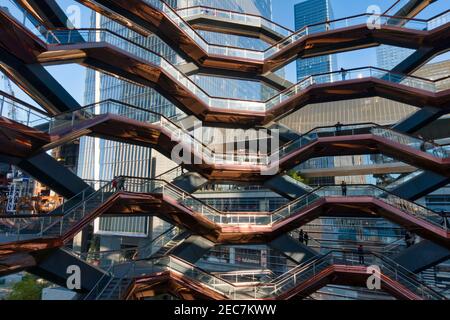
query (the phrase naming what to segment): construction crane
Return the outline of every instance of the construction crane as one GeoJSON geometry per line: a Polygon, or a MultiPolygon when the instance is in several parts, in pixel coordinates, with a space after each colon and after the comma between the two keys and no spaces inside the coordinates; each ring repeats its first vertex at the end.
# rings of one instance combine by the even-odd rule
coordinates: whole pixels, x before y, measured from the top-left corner
{"type": "MultiPolygon", "coordinates": [[[[7,110],[8,113],[7,116],[9,119],[16,120],[17,118],[17,112],[16,108],[15,103],[14,101],[5,101],[6,98],[3,95],[0,100],[0,115],[1,115],[7,110]]],[[[0,73],[3,86],[3,91],[14,97],[15,93],[11,84],[11,82],[8,77],[4,74],[0,73]]]]}
{"type": "MultiPolygon", "coordinates": [[[[22,194],[22,185],[14,182],[14,178],[17,174],[15,166],[10,167],[11,172],[6,176],[10,175],[12,179],[11,178],[11,183],[7,183],[7,190],[5,205],[0,205],[3,207],[3,211],[8,212],[14,212],[18,197],[22,194]]],[[[0,98],[0,116],[5,116],[10,119],[15,120],[17,119],[17,111],[16,107],[15,102],[10,100],[6,96],[2,95],[0,98]]],[[[11,82],[5,74],[0,72],[1,82],[1,90],[9,95],[14,97],[15,95],[11,82]]]]}

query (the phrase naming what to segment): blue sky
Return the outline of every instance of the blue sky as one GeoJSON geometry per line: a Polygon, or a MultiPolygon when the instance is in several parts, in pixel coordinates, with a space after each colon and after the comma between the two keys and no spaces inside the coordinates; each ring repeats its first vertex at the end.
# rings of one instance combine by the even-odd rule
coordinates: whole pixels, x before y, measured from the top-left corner
{"type": "MultiPolygon", "coordinates": [[[[86,69],[78,65],[67,65],[63,66],[55,66],[47,67],[47,69],[74,97],[80,104],[84,105],[84,85],[86,69]]],[[[382,10],[387,8],[394,3],[395,0],[330,0],[334,11],[334,15],[336,19],[354,15],[364,13],[370,5],[379,5],[382,10]]],[[[342,67],[349,69],[350,68],[376,65],[376,61],[375,48],[339,54],[338,55],[338,69],[342,67]]],[[[301,0],[273,0],[273,20],[278,23],[294,30],[294,5],[301,0]]],[[[440,0],[432,4],[418,15],[418,18],[429,18],[442,12],[450,8],[449,0],[440,0]]],[[[84,27],[89,27],[90,11],[82,6],[81,17],[81,25],[84,27]]],[[[290,80],[294,82],[296,78],[295,69],[295,63],[291,63],[286,69],[286,77],[290,80]]],[[[65,10],[72,5],[80,5],[72,0],[58,0],[58,4],[65,10]]],[[[29,102],[33,102],[29,98],[25,96],[16,88],[16,95],[29,102]]],[[[450,55],[447,54],[443,57],[448,58],[450,55]]]]}

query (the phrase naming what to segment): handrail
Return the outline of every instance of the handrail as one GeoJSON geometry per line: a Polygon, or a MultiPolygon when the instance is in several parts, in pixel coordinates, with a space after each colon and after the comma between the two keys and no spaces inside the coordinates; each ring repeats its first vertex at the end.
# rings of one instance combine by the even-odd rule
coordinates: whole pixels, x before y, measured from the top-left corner
{"type": "MultiPolygon", "coordinates": [[[[356,130],[367,130],[368,133],[399,143],[410,145],[416,141],[422,141],[426,148],[423,152],[431,151],[435,157],[446,157],[450,156],[450,151],[442,149],[442,146],[434,142],[421,140],[403,133],[397,132],[391,128],[371,122],[367,122],[355,124],[345,124],[325,126],[319,126],[303,134],[297,139],[293,140],[266,154],[257,154],[241,153],[235,150],[233,153],[220,153],[211,149],[190,132],[186,131],[177,124],[166,118],[162,115],[154,112],[112,99],[108,99],[92,105],[68,112],[64,112],[48,119],[50,125],[49,130],[54,131],[55,127],[52,123],[56,123],[56,129],[65,128],[69,125],[73,126],[75,115],[82,118],[85,116],[77,114],[98,105],[109,107],[106,111],[100,112],[96,115],[94,110],[92,116],[111,113],[115,114],[112,107],[119,106],[123,106],[146,114],[155,115],[157,119],[165,119],[166,122],[159,120],[161,127],[172,126],[171,131],[188,138],[194,143],[194,150],[201,152],[206,161],[242,161],[249,162],[260,165],[267,165],[272,161],[273,157],[278,155],[278,158],[282,158],[302,147],[317,140],[321,134],[333,133],[336,135],[354,135],[356,130]],[[228,157],[232,155],[239,157],[238,159],[228,157]],[[68,114],[70,119],[65,118],[68,114]],[[62,121],[64,124],[57,124],[62,121]],[[327,131],[324,129],[334,129],[327,131]],[[317,136],[312,134],[317,132],[317,136]],[[202,148],[199,151],[198,147],[202,148]],[[409,141],[404,140],[409,139],[409,141]]],[[[128,113],[117,112],[118,116],[130,117],[128,113]]],[[[179,169],[175,168],[168,171],[179,169]]]]}
{"type": "MultiPolygon", "coordinates": [[[[108,299],[116,290],[118,286],[120,290],[123,280],[126,279],[124,275],[123,277],[120,278],[119,281],[118,280],[115,286],[114,286],[109,294],[108,299]]],[[[133,269],[135,265],[134,264],[130,264],[129,268],[126,272],[125,274],[130,273],[133,269]]],[[[101,296],[106,289],[107,287],[106,285],[105,288],[101,294],[98,296],[101,296]]],[[[120,291],[119,292],[119,297],[120,295],[120,291]]],[[[128,281],[130,281],[129,279],[128,281]]]]}
{"type": "MultiPolygon", "coordinates": [[[[179,125],[162,114],[157,112],[146,109],[124,102],[113,99],[107,99],[99,102],[78,108],[73,110],[60,113],[52,117],[50,121],[58,121],[58,117],[64,117],[64,115],[73,115],[79,112],[81,112],[93,107],[97,106],[101,106],[105,104],[109,107],[109,104],[125,106],[126,107],[135,110],[137,110],[144,113],[153,115],[160,119],[159,122],[162,123],[162,119],[169,123],[182,133],[189,136],[198,144],[202,145],[204,148],[208,148],[203,142],[199,140],[193,135],[179,125]]],[[[114,114],[109,111],[104,114],[110,113],[114,114]]],[[[122,115],[119,112],[118,115],[122,115]]]]}
{"type": "MultiPolygon", "coordinates": [[[[179,170],[183,171],[185,169],[180,165],[178,166],[177,166],[162,173],[155,177],[157,179],[161,179],[161,178],[179,170]]],[[[164,180],[166,180],[165,178],[164,180]]]]}
{"type": "MultiPolygon", "coordinates": [[[[196,36],[192,38],[190,34],[183,30],[181,31],[193,39],[196,38],[197,38],[204,42],[207,47],[212,47],[223,48],[248,52],[261,53],[265,55],[266,53],[271,51],[275,48],[279,48],[280,44],[284,44],[288,40],[295,37],[313,27],[320,25],[327,25],[345,20],[359,18],[365,16],[373,17],[373,14],[365,13],[361,14],[343,18],[325,22],[313,24],[305,27],[299,30],[275,44],[271,46],[263,51],[239,48],[239,47],[228,46],[212,44],[208,43],[195,29],[191,28],[190,27],[190,31],[196,36]]],[[[171,11],[171,14],[177,16],[178,21],[184,22],[183,26],[189,26],[189,24],[172,8],[163,1],[159,0],[164,5],[171,11]]],[[[427,22],[432,20],[423,20],[410,18],[390,16],[388,15],[379,15],[378,19],[383,18],[392,18],[403,19],[408,21],[427,22]]],[[[153,7],[156,5],[147,0],[146,3],[153,7]]],[[[442,16],[448,13],[450,10],[442,13],[438,16],[442,16]]],[[[54,31],[65,30],[56,28],[55,27],[54,31]]],[[[293,40],[291,44],[296,42],[298,40],[293,40]]],[[[89,30],[88,28],[78,30],[89,30]]],[[[204,50],[204,48],[200,45],[201,49],[204,50]]],[[[166,13],[162,11],[163,14],[167,15],[166,13]]],[[[169,16],[169,19],[174,19],[169,16]]],[[[160,10],[159,7],[155,9],[160,10]]]]}
{"type": "MultiPolygon", "coordinates": [[[[89,32],[101,32],[108,33],[124,41],[128,42],[153,55],[173,66],[173,64],[160,54],[149,49],[132,40],[121,35],[115,32],[105,28],[91,28],[69,29],[56,28],[54,29],[48,29],[48,32],[52,34],[54,31],[72,32],[75,30],[78,32],[88,31],[89,32]]],[[[361,70],[370,68],[376,70],[390,74],[396,75],[404,77],[416,79],[427,82],[432,83],[436,83],[449,77],[443,77],[442,79],[438,79],[432,80],[427,78],[421,77],[414,75],[405,75],[401,73],[377,67],[367,66],[365,67],[358,67],[347,69],[346,68],[345,72],[349,72],[361,70]]],[[[273,96],[262,102],[266,103],[277,96],[289,91],[291,89],[308,79],[308,77],[295,84],[294,84],[273,96]]],[[[199,91],[210,98],[214,98],[218,99],[223,97],[215,96],[211,95],[200,87],[192,80],[188,77],[186,77],[189,82],[193,85],[196,86],[199,91]]],[[[343,72],[339,70],[334,71],[319,73],[310,76],[320,76],[337,74],[341,74],[343,72]]],[[[227,98],[227,100],[243,101],[254,102],[261,102],[261,101],[249,99],[227,98]]]]}
{"type": "MultiPolygon", "coordinates": [[[[128,42],[153,55],[154,55],[165,62],[173,66],[173,64],[160,54],[149,49],[132,40],[106,28],[81,28],[79,29],[50,29],[47,31],[51,33],[55,31],[72,32],[75,30],[78,32],[86,31],[91,32],[101,32],[108,33],[124,41],[128,42]]],[[[408,78],[417,79],[421,81],[435,84],[436,83],[449,78],[447,77],[442,77],[442,78],[433,80],[415,75],[406,75],[399,72],[371,66],[366,66],[364,67],[358,67],[347,69],[343,72],[349,72],[367,69],[371,69],[376,70],[390,74],[408,78]]],[[[266,103],[278,96],[290,91],[290,90],[309,79],[307,77],[294,84],[264,101],[248,99],[230,98],[226,98],[227,100],[236,101],[261,102],[266,103]]],[[[215,99],[223,99],[223,97],[211,95],[196,84],[193,80],[186,76],[188,82],[195,86],[198,91],[210,98],[215,99]]],[[[309,75],[317,77],[328,75],[342,74],[342,70],[339,70],[326,72],[309,75]]]]}
{"type": "MultiPolygon", "coordinates": [[[[288,278],[294,274],[300,273],[306,270],[310,267],[317,264],[322,261],[324,261],[334,254],[339,253],[355,253],[360,254],[359,252],[352,250],[333,250],[323,255],[318,255],[288,271],[282,275],[274,279],[267,283],[263,284],[257,284],[256,287],[261,287],[267,285],[276,285],[284,281],[288,278]]],[[[415,274],[406,269],[392,260],[388,258],[383,255],[373,252],[365,250],[363,253],[365,255],[371,255],[379,258],[389,265],[394,266],[403,275],[407,277],[415,277],[415,274]]],[[[183,264],[201,271],[201,272],[209,274],[210,273],[178,257],[170,255],[169,258],[178,261],[183,264]]],[[[432,289],[422,284],[414,278],[409,279],[409,280],[424,286],[433,291],[432,289]]],[[[234,284],[226,280],[222,279],[222,281],[234,286],[234,284]]]]}
{"type": "Polygon", "coordinates": [[[22,100],[2,90],[0,90],[0,96],[3,96],[10,100],[11,100],[17,103],[21,104],[26,107],[36,112],[40,113],[45,116],[50,117],[50,114],[48,113],[44,110],[38,108],[22,100]]]}
{"type": "MultiPolygon", "coordinates": [[[[260,52],[266,52],[282,43],[287,39],[291,37],[299,34],[307,30],[312,27],[344,21],[350,19],[362,17],[366,16],[367,17],[373,17],[374,15],[370,13],[363,13],[333,20],[329,20],[308,25],[296,31],[291,35],[281,40],[277,43],[260,52]]],[[[428,22],[440,16],[447,14],[450,10],[448,10],[429,19],[424,19],[410,18],[399,16],[380,14],[382,15],[377,15],[379,20],[381,17],[388,18],[400,19],[409,21],[428,22]]],[[[242,48],[230,46],[222,46],[235,49],[242,49],[242,48]]],[[[251,51],[260,51],[258,50],[248,50],[251,51]]],[[[180,15],[179,17],[181,20],[182,18],[180,15]]],[[[200,37],[202,36],[197,33],[200,37]]],[[[208,43],[205,39],[204,41],[208,43]]],[[[249,49],[244,49],[247,50],[249,49]]]]}
{"type": "MultiPolygon", "coordinates": [[[[287,37],[281,40],[277,43],[263,51],[251,50],[247,50],[245,51],[262,52],[266,52],[272,49],[277,46],[281,43],[283,43],[288,39],[301,33],[304,32],[310,28],[321,25],[333,23],[361,17],[368,16],[372,17],[374,14],[363,13],[361,14],[355,15],[338,19],[322,22],[317,23],[306,26],[287,37]]],[[[233,49],[246,50],[237,47],[229,46],[225,46],[213,45],[208,42],[194,29],[190,28],[190,32],[194,34],[197,38],[201,39],[206,45],[233,49]]],[[[390,18],[403,19],[409,21],[427,22],[430,20],[425,20],[419,19],[402,17],[387,15],[379,15],[379,18],[390,18]]],[[[164,3],[169,10],[174,15],[181,21],[186,25],[189,25],[171,6],[160,0],[161,3],[164,3]]],[[[158,10],[160,10],[157,6],[149,1],[145,2],[158,10]]],[[[191,35],[183,29],[182,32],[189,36],[191,35]]],[[[160,11],[165,14],[172,20],[170,16],[165,13],[164,10],[160,11]]],[[[440,14],[442,15],[446,13],[446,12],[440,14]]]]}
{"type": "MultiPolygon", "coordinates": [[[[338,249],[349,250],[356,249],[363,241],[342,239],[337,240],[329,239],[322,239],[318,240],[310,235],[308,230],[309,242],[308,247],[323,249],[330,251],[338,249]]],[[[365,241],[363,245],[367,248],[371,248],[370,251],[378,253],[379,252],[386,254],[390,252],[395,248],[400,247],[404,242],[404,238],[400,236],[400,238],[388,243],[382,241],[378,242],[370,241],[365,241]]],[[[294,237],[292,238],[297,238],[298,234],[297,229],[289,233],[294,237]]]]}
{"type": "Polygon", "coordinates": [[[270,281],[274,278],[275,274],[272,270],[247,270],[243,271],[223,272],[210,272],[222,279],[227,279],[231,282],[236,286],[241,286],[244,284],[252,283],[253,284],[262,283],[266,283],[270,281]]]}
{"type": "MultiPolygon", "coordinates": [[[[49,228],[55,224],[59,223],[63,218],[73,210],[79,207],[83,202],[88,200],[96,191],[91,193],[85,198],[85,193],[93,188],[91,187],[87,187],[61,205],[50,212],[44,215],[32,215],[31,218],[43,218],[43,219],[51,217],[59,218],[48,226],[49,227],[45,229],[41,229],[41,233],[45,232],[49,228]],[[74,199],[78,199],[81,194],[82,196],[81,200],[71,206],[69,210],[65,210],[65,204],[74,199]],[[58,211],[62,213],[53,214],[53,212],[58,212],[58,211]]],[[[29,223],[16,230],[20,234],[21,231],[35,224],[35,221],[32,221],[29,223]]]]}
{"type": "Polygon", "coordinates": [[[333,250],[324,255],[320,255],[303,264],[268,282],[245,286],[233,283],[225,279],[223,279],[177,257],[171,256],[166,257],[160,260],[153,260],[153,265],[163,266],[169,270],[179,272],[188,277],[198,281],[202,284],[231,298],[237,298],[236,294],[239,294],[239,290],[243,290],[244,294],[246,289],[250,289],[255,294],[254,298],[258,298],[269,297],[280,293],[278,288],[294,277],[295,278],[311,269],[318,271],[319,266],[323,263],[333,264],[335,255],[347,261],[346,254],[355,254],[358,256],[362,255],[376,258],[382,260],[382,273],[389,271],[393,272],[394,276],[393,280],[404,286],[404,282],[410,284],[408,290],[415,293],[411,288],[417,289],[422,296],[431,297],[438,299],[446,299],[429,287],[420,282],[409,272],[381,255],[372,252],[364,251],[363,253],[352,251],[333,250]],[[172,263],[189,268],[185,271],[174,268],[172,263]],[[204,282],[205,276],[214,279],[214,283],[204,282]],[[195,273],[205,275],[196,277],[195,273]],[[230,289],[223,288],[225,285],[230,289]],[[271,288],[271,292],[266,290],[271,288]],[[187,270],[192,270],[192,273],[187,270]]]}
{"type": "MultiPolygon", "coordinates": [[[[214,11],[218,12],[222,12],[239,15],[247,16],[260,19],[265,21],[278,27],[290,33],[290,34],[294,33],[294,31],[282,25],[263,16],[255,14],[250,13],[246,13],[232,10],[220,8],[216,8],[205,5],[198,5],[194,6],[190,6],[177,8],[176,9],[178,13],[194,9],[202,9],[214,11]]],[[[180,16],[182,15],[181,13],[180,16]]]]}
{"type": "Polygon", "coordinates": [[[87,197],[83,199],[77,204],[76,204],[68,210],[68,212],[63,215],[60,219],[50,224],[45,228],[42,228],[41,232],[41,236],[42,235],[51,228],[59,223],[61,223],[61,227],[65,217],[75,210],[79,208],[84,205],[87,201],[91,199],[97,195],[102,193],[106,188],[112,185],[112,180],[110,183],[103,186],[98,190],[92,193],[87,195],[87,197]]]}
{"type": "MultiPolygon", "coordinates": [[[[181,229],[175,226],[173,226],[170,228],[162,233],[153,240],[152,240],[150,244],[145,245],[139,248],[138,249],[133,256],[133,260],[134,259],[139,256],[140,252],[153,246],[154,243],[156,243],[165,237],[169,234],[170,234],[174,231],[178,232],[172,236],[167,243],[163,244],[161,247],[163,247],[169,242],[180,235],[183,231],[181,229]]],[[[152,251],[149,257],[153,256],[157,251],[154,252],[152,251]]]]}
{"type": "MultiPolygon", "coordinates": [[[[140,252],[149,248],[166,236],[168,234],[178,228],[176,226],[172,226],[172,227],[168,229],[153,239],[148,243],[142,246],[137,246],[129,248],[114,250],[97,251],[83,252],[85,253],[72,251],[76,255],[81,259],[87,261],[90,256],[101,256],[105,255],[118,254],[123,255],[128,252],[134,252],[134,254],[131,258],[131,260],[135,260],[139,253],[140,252]]],[[[179,236],[179,233],[176,235],[175,236],[179,236]]]]}
{"type": "MultiPolygon", "coordinates": [[[[122,280],[129,274],[129,271],[133,269],[133,265],[132,261],[144,261],[155,260],[161,257],[148,257],[136,259],[137,254],[138,252],[146,249],[151,246],[169,233],[178,228],[173,226],[167,230],[151,241],[150,243],[140,247],[130,248],[118,250],[114,250],[84,253],[74,252],[80,259],[85,260],[89,255],[98,253],[99,254],[111,254],[118,253],[122,254],[126,252],[136,251],[135,255],[130,259],[130,264],[128,268],[123,277],[119,279],[118,284],[119,286],[122,280]]],[[[101,283],[106,276],[110,276],[111,279],[104,285],[102,291],[95,296],[98,297],[102,295],[106,288],[112,280],[118,278],[114,278],[113,270],[117,265],[116,261],[111,261],[111,263],[104,275],[103,275],[91,290],[85,297],[84,300],[90,298],[94,291],[99,288],[101,283]]],[[[116,288],[117,284],[112,290],[113,293],[116,288]]]]}
{"type": "MultiPolygon", "coordinates": [[[[156,190],[162,187],[167,186],[172,190],[174,190],[184,197],[182,199],[190,198],[194,200],[211,211],[218,215],[228,217],[232,217],[237,214],[230,212],[223,212],[216,209],[207,204],[202,200],[188,193],[176,186],[167,181],[158,179],[142,178],[131,177],[127,176],[123,176],[123,178],[128,179],[140,180],[150,182],[159,182],[163,184],[153,188],[156,190]]],[[[409,203],[426,211],[437,216],[435,217],[440,217],[440,214],[422,205],[401,198],[387,191],[382,188],[375,185],[359,184],[355,184],[353,185],[348,185],[347,188],[366,188],[372,190],[376,190],[385,194],[401,200],[405,202],[409,203]]],[[[292,201],[279,208],[278,209],[267,214],[256,214],[253,216],[263,216],[267,215],[270,216],[275,215],[279,212],[298,202],[300,202],[305,198],[316,193],[321,190],[328,189],[341,188],[341,185],[328,185],[319,187],[295,200],[292,201]]],[[[321,198],[321,196],[317,196],[317,200],[321,198]]]]}
{"type": "MultiPolygon", "coordinates": [[[[175,122],[174,122],[162,114],[151,110],[146,109],[124,102],[114,99],[105,99],[105,100],[87,105],[80,108],[67,111],[52,115],[45,114],[39,110],[32,109],[32,110],[42,114],[40,116],[45,117],[48,122],[51,123],[54,121],[59,121],[58,118],[71,114],[72,115],[90,108],[97,106],[108,105],[109,103],[114,104],[121,105],[131,109],[138,110],[147,114],[151,114],[163,119],[169,123],[184,134],[189,136],[197,143],[201,145],[205,148],[209,149],[203,142],[199,140],[189,132],[184,129],[175,122]]],[[[15,102],[20,104],[25,107],[28,107],[26,102],[16,98],[15,102]]],[[[100,182],[104,182],[104,180],[84,180],[87,181],[100,182]]],[[[4,95],[2,91],[0,91],[0,96],[4,95]]],[[[176,169],[176,168],[167,171],[166,173],[176,169]]],[[[89,189],[89,187],[85,189],[89,189]]]]}
{"type": "MultiPolygon", "coordinates": [[[[109,267],[102,276],[97,282],[94,286],[84,298],[83,300],[87,300],[93,294],[95,290],[99,289],[101,283],[107,276],[111,277],[110,281],[107,282],[105,286],[106,287],[113,277],[111,272],[114,266],[114,265],[112,262],[111,265],[109,267]]],[[[102,293],[104,290],[103,288],[102,293]]]]}
{"type": "MultiPolygon", "coordinates": [[[[170,65],[175,73],[179,74],[183,77],[183,81],[188,83],[188,90],[192,90],[200,97],[205,97],[209,106],[210,104],[210,99],[221,101],[229,101],[228,103],[236,101],[252,103],[256,104],[250,107],[259,111],[262,109],[266,111],[274,106],[267,106],[274,100],[280,99],[284,96],[288,97],[292,95],[291,91],[295,89],[296,94],[298,89],[302,90],[306,88],[300,88],[304,83],[308,86],[313,85],[316,77],[320,77],[326,75],[331,75],[342,74],[359,70],[365,69],[370,71],[370,77],[373,77],[372,70],[385,73],[390,76],[397,76],[402,77],[399,79],[417,79],[428,84],[433,86],[433,93],[436,89],[435,85],[436,81],[431,80],[409,75],[404,75],[380,68],[373,67],[355,68],[343,71],[338,71],[316,74],[306,78],[268,99],[264,101],[260,101],[247,99],[226,98],[211,96],[200,87],[191,79],[182,73],[170,62],[159,54],[154,52],[131,40],[108,29],[102,28],[97,29],[89,28],[82,28],[78,29],[48,29],[46,38],[51,34],[53,38],[58,37],[55,33],[62,32],[69,32],[67,33],[77,32],[77,36],[81,32],[85,31],[90,32],[103,32],[109,34],[135,46],[155,57],[166,64],[170,65]]],[[[228,104],[226,108],[231,109],[228,104]]],[[[76,38],[78,37],[72,37],[72,39],[76,38]]],[[[100,41],[105,41],[104,39],[100,41]]]]}
{"type": "MultiPolygon", "coordinates": [[[[312,195],[316,198],[307,203],[311,204],[325,196],[328,189],[333,192],[341,189],[341,185],[333,185],[321,186],[271,212],[267,213],[260,213],[240,215],[232,212],[223,212],[209,205],[202,200],[165,180],[125,176],[120,176],[124,179],[127,186],[146,186],[145,192],[160,192],[165,193],[165,190],[170,190],[175,192],[183,202],[184,200],[191,199],[201,206],[202,214],[204,209],[216,216],[224,218],[226,220],[220,219],[220,223],[224,223],[228,218],[239,217],[243,219],[246,217],[271,217],[269,224],[279,221],[277,217],[278,213],[282,213],[296,204],[301,202],[312,195]],[[326,193],[323,195],[318,194],[322,190],[326,193]],[[151,189],[147,189],[150,185],[151,189]]],[[[351,195],[351,189],[368,191],[358,196],[373,196],[378,192],[382,195],[392,197],[420,209],[428,214],[437,218],[441,218],[440,214],[424,206],[401,198],[378,186],[365,184],[356,184],[352,185],[348,185],[349,192],[351,195]]],[[[93,197],[104,189],[101,189],[84,200],[86,201],[93,197]]],[[[83,205],[84,202],[75,206],[72,211],[83,205]]],[[[426,220],[442,227],[436,222],[426,219],[426,220]]],[[[289,209],[288,215],[289,217],[292,213],[289,209]]],[[[280,220],[286,218],[282,214],[280,220]]],[[[390,201],[387,203],[393,205],[390,201]]],[[[418,216],[423,219],[425,217],[418,216]]],[[[382,200],[382,198],[376,197],[382,200]]],[[[230,222],[225,223],[229,224],[230,222]]]]}
{"type": "MultiPolygon", "coordinates": [[[[101,199],[100,203],[107,200],[117,192],[130,192],[161,193],[170,197],[175,197],[176,201],[185,206],[190,210],[203,216],[214,223],[229,225],[249,224],[260,225],[273,225],[278,223],[309,206],[328,195],[333,196],[340,195],[340,190],[341,186],[337,185],[320,187],[309,193],[269,213],[265,213],[245,214],[241,215],[237,213],[223,212],[205,203],[201,200],[164,180],[130,177],[123,176],[124,182],[124,186],[123,190],[115,190],[111,188],[111,184],[106,185],[112,190],[107,197],[103,198],[103,188],[88,197],[77,205],[62,217],[57,217],[57,221],[52,221],[47,225],[43,225],[46,218],[42,218],[27,225],[33,225],[40,223],[40,235],[44,235],[46,231],[59,223],[61,228],[60,233],[66,232],[63,228],[64,218],[81,207],[83,216],[87,212],[85,208],[85,203],[97,195],[101,195],[101,199]]],[[[379,187],[372,185],[349,185],[348,187],[350,196],[353,188],[356,192],[356,196],[376,197],[391,206],[395,207],[404,212],[417,218],[447,230],[448,225],[439,221],[442,217],[440,214],[421,205],[398,197],[379,187]]],[[[19,226],[18,230],[10,228],[20,236],[25,228],[19,226]]]]}
{"type": "MultiPolygon", "coordinates": [[[[186,131],[178,124],[167,117],[163,114],[151,110],[136,106],[132,104],[115,99],[110,98],[86,105],[76,109],[73,109],[69,111],[65,111],[52,115],[47,114],[43,111],[39,110],[32,110],[42,114],[40,115],[49,119],[49,120],[64,116],[64,115],[71,114],[78,112],[104,104],[110,103],[122,105],[134,109],[163,118],[181,130],[186,131]]],[[[370,125],[382,127],[389,127],[385,125],[380,125],[374,122],[360,122],[362,123],[346,124],[342,124],[343,129],[347,126],[353,126],[370,125]]],[[[318,126],[302,134],[301,136],[305,136],[317,130],[321,129],[332,128],[336,125],[327,125],[325,126],[318,126]]],[[[15,102],[20,104],[31,109],[36,108],[32,106],[28,106],[26,102],[15,97],[15,102]]],[[[7,96],[9,95],[0,90],[0,96],[7,96]]],[[[350,69],[346,71],[362,69],[366,69],[368,67],[363,67],[361,68],[350,69]]],[[[168,172],[177,168],[177,167],[167,170],[168,172]]],[[[316,74],[319,75],[325,75],[329,73],[327,73],[316,74]]],[[[91,181],[98,182],[96,180],[85,180],[87,181],[91,181]]],[[[379,69],[388,72],[387,70],[379,69]]],[[[102,181],[104,180],[97,180],[102,181]]]]}
{"type": "MultiPolygon", "coordinates": [[[[285,42],[288,38],[299,34],[303,32],[309,28],[329,23],[329,24],[347,20],[349,19],[362,17],[367,16],[373,17],[373,14],[363,13],[333,20],[316,23],[309,25],[303,27],[295,32],[291,35],[281,40],[277,43],[268,48],[263,51],[253,50],[247,50],[249,51],[262,52],[266,52],[277,46],[281,43],[285,42]]],[[[379,18],[383,17],[386,18],[393,18],[402,19],[410,21],[428,22],[433,19],[426,20],[413,18],[409,18],[389,15],[379,15],[379,18]]],[[[172,12],[179,19],[185,23],[188,24],[173,8],[164,1],[160,0],[160,2],[165,4],[172,12]]],[[[207,44],[209,44],[199,33],[194,30],[196,29],[191,28],[191,32],[193,32],[207,44]]],[[[220,46],[223,47],[235,49],[241,49],[241,48],[230,46],[220,46]]],[[[146,3],[158,10],[150,1],[146,1],[146,3]]],[[[450,11],[449,9],[438,16],[443,15],[450,11]]],[[[183,32],[189,36],[189,33],[186,33],[183,29],[183,32]]]]}
{"type": "MultiPolygon", "coordinates": [[[[310,262],[305,265],[300,266],[300,270],[292,270],[288,271],[289,275],[300,273],[305,270],[306,270],[311,266],[316,265],[326,260],[331,256],[337,253],[348,253],[360,255],[371,255],[376,257],[385,262],[389,266],[393,266],[396,272],[406,277],[408,281],[424,287],[428,289],[438,296],[440,295],[430,288],[416,280],[414,274],[408,270],[383,255],[377,253],[364,251],[361,253],[357,251],[351,250],[333,250],[323,255],[322,255],[317,259],[310,262]]],[[[281,283],[290,277],[283,276],[271,282],[272,285],[276,286],[276,283],[281,283]]]]}
{"type": "MultiPolygon", "coordinates": [[[[427,78],[423,78],[415,75],[406,75],[398,72],[377,67],[369,66],[364,67],[358,67],[347,69],[327,72],[310,75],[299,82],[293,85],[282,91],[276,95],[281,95],[284,93],[288,92],[297,86],[305,82],[311,81],[314,77],[340,74],[339,75],[345,74],[349,72],[365,70],[374,70],[386,73],[388,75],[394,75],[405,78],[409,78],[416,79],[421,81],[430,83],[435,84],[442,80],[440,79],[432,80],[427,78]]],[[[277,96],[274,96],[263,102],[267,103],[277,96]]],[[[446,79],[447,77],[442,78],[446,79]]],[[[247,100],[250,101],[252,100],[247,100]]]]}
{"type": "MultiPolygon", "coordinates": [[[[414,279],[415,279],[416,275],[416,274],[412,272],[393,260],[387,256],[386,255],[382,255],[379,253],[371,253],[376,256],[382,260],[390,264],[391,265],[395,266],[396,269],[400,269],[401,272],[408,275],[414,279]]],[[[419,281],[416,282],[419,283],[419,281]]]]}
{"type": "MultiPolygon", "coordinates": [[[[31,231],[33,226],[38,225],[39,229],[38,234],[41,237],[49,230],[53,227],[59,224],[60,225],[59,234],[61,236],[67,231],[63,228],[66,217],[70,216],[73,212],[83,206],[83,216],[78,219],[83,219],[86,212],[84,207],[85,203],[97,195],[102,193],[106,188],[112,184],[112,181],[108,184],[96,191],[85,195],[85,191],[89,189],[89,187],[70,199],[74,199],[81,194],[83,195],[81,199],[75,203],[67,210],[63,209],[62,213],[54,216],[50,213],[43,217],[37,218],[40,220],[31,219],[33,220],[22,226],[20,224],[13,230],[18,237],[22,234],[25,229],[31,228],[31,231]]],[[[65,205],[64,204],[52,211],[61,211],[61,207],[65,205]]],[[[80,221],[71,222],[74,224],[78,223],[80,221]]]]}
{"type": "MultiPolygon", "coordinates": [[[[335,125],[319,126],[312,129],[311,129],[305,133],[303,133],[296,139],[290,141],[281,146],[280,149],[288,148],[289,147],[297,142],[303,138],[307,137],[311,134],[316,131],[320,131],[322,129],[336,128],[336,123],[335,125]]],[[[346,127],[366,126],[368,127],[372,126],[377,127],[389,129],[389,127],[384,125],[380,125],[376,123],[372,122],[361,122],[363,123],[347,124],[341,124],[340,128],[342,131],[346,131],[346,127]]]]}

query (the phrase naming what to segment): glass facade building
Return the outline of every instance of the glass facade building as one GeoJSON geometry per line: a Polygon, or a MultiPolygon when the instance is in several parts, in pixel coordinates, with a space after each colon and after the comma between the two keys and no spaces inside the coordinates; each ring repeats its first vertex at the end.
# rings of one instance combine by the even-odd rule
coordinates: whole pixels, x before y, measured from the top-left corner
{"type": "MultiPolygon", "coordinates": [[[[332,20],[334,19],[333,11],[330,0],[305,0],[295,5],[294,8],[295,30],[299,30],[305,26],[332,20]]],[[[297,80],[300,80],[312,74],[326,73],[337,69],[337,60],[335,55],[325,55],[322,56],[297,60],[297,80]]],[[[325,32],[325,25],[323,28],[325,32]]]]}
{"type": "Polygon", "coordinates": [[[410,49],[392,46],[383,45],[376,48],[376,53],[377,63],[378,67],[383,69],[390,70],[392,69],[411,55],[415,51],[410,49]]]}
{"type": "MultiPolygon", "coordinates": [[[[157,168],[155,163],[164,156],[152,149],[98,138],[84,137],[80,139],[80,154],[78,164],[78,175],[84,179],[104,181],[110,181],[116,176],[122,175],[151,178],[165,171],[164,162],[159,163],[157,168]]],[[[176,113],[176,108],[166,99],[151,88],[140,86],[94,70],[88,70],[86,79],[85,92],[85,105],[109,99],[115,99],[132,105],[164,114],[169,117],[176,113]]],[[[157,234],[164,229],[164,225],[157,218],[99,218],[95,223],[95,232],[106,235],[118,235],[134,237],[151,237],[153,228],[157,234]]],[[[155,36],[144,37],[107,18],[93,12],[90,25],[94,28],[103,28],[111,30],[145,47],[162,55],[173,63],[177,63],[180,59],[165,43],[155,36]]],[[[173,0],[172,5],[177,4],[173,0]]]]}

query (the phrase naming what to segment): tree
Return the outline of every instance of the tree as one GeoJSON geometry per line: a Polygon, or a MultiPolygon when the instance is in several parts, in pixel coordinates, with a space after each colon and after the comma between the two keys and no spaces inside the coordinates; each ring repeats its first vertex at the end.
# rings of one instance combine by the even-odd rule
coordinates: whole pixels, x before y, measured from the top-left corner
{"type": "Polygon", "coordinates": [[[289,176],[298,181],[305,184],[308,184],[308,179],[301,176],[300,172],[298,172],[294,170],[290,170],[288,173],[289,176]]]}
{"type": "Polygon", "coordinates": [[[20,282],[15,283],[12,288],[12,292],[5,298],[8,300],[41,300],[42,289],[46,286],[44,284],[40,284],[35,276],[31,275],[25,275],[20,282]]]}

